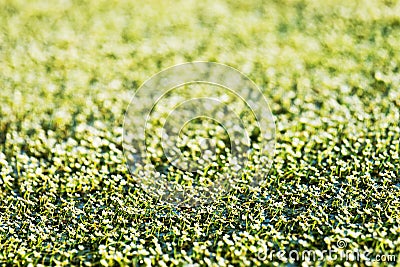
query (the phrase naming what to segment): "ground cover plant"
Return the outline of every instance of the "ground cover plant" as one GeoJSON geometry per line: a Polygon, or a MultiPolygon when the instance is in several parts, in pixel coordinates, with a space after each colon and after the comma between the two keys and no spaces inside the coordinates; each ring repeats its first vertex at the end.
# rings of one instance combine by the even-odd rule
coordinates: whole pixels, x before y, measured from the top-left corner
{"type": "MultiPolygon", "coordinates": [[[[400,260],[400,173],[399,169],[400,135],[400,3],[395,1],[147,1],[0,1],[0,263],[5,266],[48,265],[56,266],[181,265],[233,266],[286,265],[346,265],[375,266],[398,265],[400,260]],[[162,205],[142,190],[135,177],[128,170],[122,147],[124,113],[134,92],[148,77],[169,66],[195,60],[220,62],[239,69],[256,83],[267,98],[276,120],[276,149],[272,166],[261,188],[253,190],[245,184],[209,205],[182,207],[162,205]],[[297,259],[291,250],[301,255],[297,259]],[[328,255],[324,251],[335,251],[328,255]]],[[[176,169],[175,177],[184,175],[176,169]]]]}

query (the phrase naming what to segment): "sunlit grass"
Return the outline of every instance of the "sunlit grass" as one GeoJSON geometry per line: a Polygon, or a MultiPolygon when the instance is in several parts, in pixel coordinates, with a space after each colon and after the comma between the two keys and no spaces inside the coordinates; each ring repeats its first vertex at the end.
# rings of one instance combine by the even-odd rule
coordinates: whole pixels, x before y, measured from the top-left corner
{"type": "MultiPolygon", "coordinates": [[[[347,249],[370,253],[371,258],[381,254],[399,255],[400,251],[400,146],[400,52],[400,5],[395,1],[366,1],[350,3],[346,1],[186,1],[178,2],[84,1],[0,1],[0,262],[9,265],[160,265],[165,266],[195,264],[220,266],[273,264],[268,258],[263,263],[257,256],[259,251],[284,250],[335,249],[339,240],[347,241],[347,249]],[[193,60],[215,61],[230,65],[244,72],[262,89],[276,118],[277,144],[273,166],[262,187],[255,191],[245,185],[232,188],[231,193],[218,199],[211,205],[179,208],[160,204],[142,190],[134,176],[128,172],[122,150],[123,116],[134,91],[150,76],[169,66],[193,60]]],[[[339,259],[330,261],[326,258],[311,264],[345,264],[339,259]]],[[[278,263],[287,264],[291,259],[275,259],[278,263]]],[[[360,265],[371,265],[368,260],[362,259],[360,265]]],[[[183,175],[177,170],[172,175],[183,175]]]]}

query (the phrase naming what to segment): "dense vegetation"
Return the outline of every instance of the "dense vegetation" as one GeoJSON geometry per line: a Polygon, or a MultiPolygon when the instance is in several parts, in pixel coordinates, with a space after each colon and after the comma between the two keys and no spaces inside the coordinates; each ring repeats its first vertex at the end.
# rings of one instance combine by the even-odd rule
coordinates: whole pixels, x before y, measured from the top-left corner
{"type": "Polygon", "coordinates": [[[305,264],[397,265],[400,259],[400,123],[400,3],[395,1],[146,1],[0,1],[0,262],[9,265],[144,265],[157,264],[163,266],[192,264],[207,265],[248,265],[302,263],[287,256],[261,257],[273,250],[296,251],[348,250],[370,256],[357,259],[326,256],[308,260],[305,264]],[[184,207],[162,205],[141,190],[136,178],[128,170],[122,147],[124,113],[134,92],[148,77],[169,66],[195,60],[220,62],[235,67],[250,77],[264,93],[276,118],[276,151],[271,169],[262,187],[255,191],[243,186],[207,205],[184,207]],[[396,255],[398,259],[387,262],[372,261],[379,255],[396,255]]]}

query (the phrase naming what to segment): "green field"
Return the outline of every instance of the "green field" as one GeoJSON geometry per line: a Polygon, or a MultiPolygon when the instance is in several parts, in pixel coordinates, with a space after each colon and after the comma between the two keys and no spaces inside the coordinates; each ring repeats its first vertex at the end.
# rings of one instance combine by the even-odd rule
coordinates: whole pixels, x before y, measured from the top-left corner
{"type": "MultiPolygon", "coordinates": [[[[392,0],[378,1],[193,1],[79,1],[75,0],[45,1],[0,0],[0,263],[4,266],[48,265],[53,266],[117,266],[122,265],[201,266],[318,265],[373,266],[400,265],[400,2],[392,0]],[[238,69],[254,81],[264,94],[276,119],[276,149],[272,166],[261,187],[254,190],[245,183],[209,204],[186,207],[166,205],[144,192],[137,177],[129,172],[122,148],[124,113],[136,89],[152,75],[170,66],[189,61],[207,61],[223,63],[238,69]]],[[[171,170],[168,177],[181,179],[181,170],[171,170]]],[[[213,173],[232,171],[220,164],[213,173]]],[[[204,179],[213,176],[205,171],[204,179]]],[[[154,161],[163,162],[162,156],[154,161]]]]}

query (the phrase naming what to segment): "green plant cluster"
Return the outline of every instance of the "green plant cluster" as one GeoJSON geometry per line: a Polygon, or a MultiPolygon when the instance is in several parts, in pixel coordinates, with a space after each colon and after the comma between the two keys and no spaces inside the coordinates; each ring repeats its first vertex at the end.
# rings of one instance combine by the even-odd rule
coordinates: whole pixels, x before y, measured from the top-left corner
{"type": "MultiPolygon", "coordinates": [[[[338,241],[346,242],[345,249],[371,256],[357,260],[326,257],[303,261],[304,265],[386,266],[400,264],[400,246],[400,1],[304,1],[300,0],[256,1],[84,1],[70,0],[42,1],[0,0],[0,263],[4,266],[93,266],[141,265],[242,266],[302,264],[288,257],[260,259],[259,254],[276,250],[340,250],[338,241]],[[215,200],[212,204],[188,208],[163,205],[144,192],[126,166],[122,145],[124,113],[134,92],[148,77],[169,66],[195,60],[220,62],[235,67],[250,77],[263,91],[276,118],[277,142],[274,161],[262,187],[254,190],[245,184],[233,188],[231,193],[215,200]],[[396,261],[388,262],[371,261],[379,255],[397,255],[396,261]]],[[[173,175],[184,175],[177,170],[173,175]]]]}

